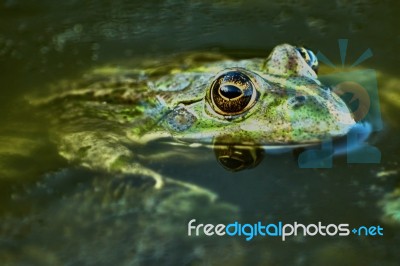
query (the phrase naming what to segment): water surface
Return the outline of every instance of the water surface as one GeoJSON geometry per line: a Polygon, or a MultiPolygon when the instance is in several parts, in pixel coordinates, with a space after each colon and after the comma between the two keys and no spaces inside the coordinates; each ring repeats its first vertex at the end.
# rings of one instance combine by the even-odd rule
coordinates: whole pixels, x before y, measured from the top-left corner
{"type": "MultiPolygon", "coordinates": [[[[64,264],[104,264],[112,263],[133,265],[150,264],[165,265],[234,263],[238,265],[288,265],[397,265],[399,259],[400,232],[399,203],[391,205],[382,200],[399,187],[399,138],[400,128],[397,116],[400,108],[399,78],[396,72],[399,60],[398,49],[400,43],[398,5],[394,0],[378,4],[373,1],[336,1],[322,5],[320,1],[156,1],[127,2],[121,1],[62,1],[27,1],[7,0],[0,7],[0,71],[1,75],[0,122],[0,257],[10,265],[29,264],[49,265],[64,264]],[[127,176],[118,177],[106,172],[90,171],[66,160],[59,154],[49,132],[49,122],[38,118],[25,103],[25,95],[35,92],[45,92],[49,85],[61,80],[78,78],[87,70],[95,66],[127,60],[153,59],[189,51],[210,51],[221,52],[235,58],[265,57],[274,46],[283,43],[304,45],[315,51],[322,51],[337,67],[336,72],[342,71],[338,39],[349,39],[345,65],[349,66],[369,47],[374,56],[361,63],[358,69],[372,69],[376,72],[383,128],[373,134],[369,142],[380,150],[382,156],[380,164],[348,164],[345,156],[335,158],[330,169],[300,169],[292,154],[267,156],[259,166],[251,170],[234,173],[228,172],[218,165],[212,152],[207,149],[191,149],[190,154],[198,160],[171,158],[161,162],[147,161],[146,165],[167,176],[202,187],[218,195],[219,200],[213,203],[207,194],[190,193],[175,187],[162,192],[137,190],[139,179],[127,176]],[[202,222],[229,223],[238,220],[251,223],[262,221],[267,222],[346,223],[353,225],[380,225],[385,228],[383,237],[294,237],[283,243],[280,239],[258,237],[248,243],[244,238],[187,237],[187,223],[192,217],[202,222]],[[385,207],[397,214],[397,221],[384,216],[385,207]]],[[[397,192],[390,202],[400,202],[397,192]]]]}

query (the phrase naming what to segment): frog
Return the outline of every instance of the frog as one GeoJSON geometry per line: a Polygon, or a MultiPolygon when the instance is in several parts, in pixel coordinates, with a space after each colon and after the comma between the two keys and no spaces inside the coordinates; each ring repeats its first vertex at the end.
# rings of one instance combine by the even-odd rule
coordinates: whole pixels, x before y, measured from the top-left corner
{"type": "MultiPolygon", "coordinates": [[[[188,237],[184,223],[194,219],[200,223],[230,223],[241,219],[240,206],[226,199],[213,189],[181,177],[164,174],[161,169],[153,169],[148,161],[180,162],[184,160],[200,164],[202,159],[194,153],[198,149],[214,150],[218,162],[227,170],[245,170],[258,165],[264,150],[280,151],[313,146],[326,140],[346,136],[357,123],[344,101],[330,88],[318,81],[318,61],[311,50],[287,44],[275,46],[269,57],[235,60],[219,53],[190,53],[153,61],[149,59],[97,66],[77,78],[58,81],[47,90],[26,97],[33,114],[47,123],[46,129],[60,156],[68,162],[67,166],[49,172],[27,191],[11,195],[14,201],[25,202],[29,210],[22,219],[17,215],[7,217],[0,222],[1,248],[0,256],[10,265],[30,264],[53,265],[77,262],[88,264],[109,264],[136,265],[165,263],[173,265],[218,262],[226,264],[247,259],[246,246],[237,238],[213,238],[202,236],[188,237]]],[[[266,260],[273,253],[263,252],[266,260]]]]}
{"type": "Polygon", "coordinates": [[[53,135],[61,156],[90,169],[101,169],[109,172],[130,173],[147,176],[155,180],[155,188],[162,188],[165,178],[160,174],[143,166],[139,161],[148,158],[165,158],[169,153],[165,151],[141,154],[142,149],[151,143],[166,143],[188,147],[206,146],[222,151],[219,157],[221,163],[235,170],[253,167],[259,163],[260,151],[303,147],[320,143],[325,140],[344,136],[357,124],[347,105],[330,87],[323,84],[318,80],[318,59],[311,50],[288,44],[282,44],[275,47],[267,58],[258,58],[234,60],[222,55],[203,53],[187,54],[171,61],[161,62],[146,61],[139,66],[108,65],[94,68],[77,80],[67,80],[56,83],[53,87],[54,92],[45,96],[29,98],[30,104],[42,109],[53,126],[53,135]],[[242,155],[249,160],[236,155],[242,155]]]}

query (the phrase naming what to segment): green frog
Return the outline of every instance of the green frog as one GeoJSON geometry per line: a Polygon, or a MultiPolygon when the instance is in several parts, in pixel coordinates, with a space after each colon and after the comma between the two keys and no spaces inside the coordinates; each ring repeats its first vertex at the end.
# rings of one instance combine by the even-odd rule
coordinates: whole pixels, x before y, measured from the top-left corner
{"type": "MultiPolygon", "coordinates": [[[[241,219],[240,207],[200,182],[191,182],[180,175],[167,175],[151,162],[167,162],[168,166],[189,162],[200,164],[204,153],[209,148],[216,150],[217,158],[226,168],[237,170],[253,167],[259,162],[262,150],[292,149],[318,144],[328,139],[344,136],[357,124],[345,103],[328,87],[321,84],[317,77],[318,65],[315,55],[307,49],[284,44],[275,47],[267,59],[232,60],[222,55],[212,53],[190,54],[159,61],[144,60],[94,68],[76,80],[58,81],[45,96],[32,96],[28,99],[34,107],[34,114],[50,124],[48,130],[59,154],[71,163],[67,167],[48,172],[25,191],[11,195],[14,204],[24,209],[23,220],[19,215],[3,216],[0,223],[0,258],[8,265],[34,264],[45,265],[62,265],[66,263],[135,265],[162,264],[172,265],[209,263],[230,264],[244,260],[255,250],[247,250],[240,238],[196,236],[187,236],[187,222],[195,218],[198,223],[228,224],[241,219]]],[[[263,248],[259,261],[269,260],[273,250],[263,248]]],[[[33,141],[20,143],[24,151],[33,147],[33,141]]],[[[219,172],[212,169],[201,176],[216,176],[219,172]]]]}
{"type": "Polygon", "coordinates": [[[53,123],[54,138],[58,144],[60,154],[67,159],[89,168],[148,176],[156,180],[155,188],[162,188],[164,180],[160,174],[143,166],[139,161],[154,157],[164,158],[169,155],[167,151],[144,152],[146,146],[152,143],[167,143],[190,147],[206,146],[221,150],[219,161],[230,168],[238,170],[257,164],[259,150],[307,146],[329,139],[346,135],[356,123],[351,112],[341,98],[333,92],[331,88],[322,84],[317,77],[318,62],[313,52],[304,48],[283,44],[274,48],[267,59],[232,60],[218,54],[188,54],[172,61],[158,62],[145,61],[139,66],[105,66],[93,69],[76,81],[69,80],[56,84],[52,96],[31,98],[31,103],[40,106],[53,123]],[[241,159],[239,155],[250,156],[251,160],[241,159]]]}

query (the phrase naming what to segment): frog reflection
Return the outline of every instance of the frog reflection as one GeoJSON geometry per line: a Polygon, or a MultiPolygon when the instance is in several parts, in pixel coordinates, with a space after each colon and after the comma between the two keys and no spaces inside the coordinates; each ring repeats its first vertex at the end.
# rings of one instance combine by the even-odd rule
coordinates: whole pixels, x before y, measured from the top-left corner
{"type": "Polygon", "coordinates": [[[260,163],[264,157],[264,150],[260,147],[252,145],[232,145],[234,144],[223,145],[219,144],[217,140],[214,144],[213,149],[217,160],[226,170],[235,172],[256,167],[260,163]]]}

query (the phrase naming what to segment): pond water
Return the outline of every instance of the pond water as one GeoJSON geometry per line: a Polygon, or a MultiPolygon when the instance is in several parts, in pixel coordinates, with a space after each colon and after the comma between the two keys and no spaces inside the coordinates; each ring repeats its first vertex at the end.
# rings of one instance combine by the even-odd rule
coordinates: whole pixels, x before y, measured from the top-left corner
{"type": "MultiPolygon", "coordinates": [[[[0,261],[6,265],[110,265],[226,265],[397,265],[400,260],[400,179],[399,168],[400,126],[398,116],[400,109],[400,79],[398,73],[400,34],[398,29],[400,4],[395,1],[333,1],[322,5],[320,1],[133,1],[62,1],[30,1],[6,0],[0,6],[0,75],[2,83],[0,105],[0,261]],[[268,154],[256,168],[237,172],[226,171],[215,159],[214,151],[206,148],[165,147],[158,142],[143,148],[143,154],[157,153],[162,156],[165,150],[180,155],[161,159],[156,156],[136,159],[139,163],[173,180],[164,188],[157,190],[144,178],[148,173],[116,173],[99,169],[89,169],[75,160],[66,160],[55,141],[48,116],[40,116],[26,103],[27,95],[48,92],[50,86],[62,80],[76,80],[93,67],[129,61],[152,60],[194,51],[221,53],[236,59],[266,57],[273,47],[282,43],[305,46],[316,52],[320,51],[337,68],[330,68],[326,60],[321,60],[320,80],[334,82],[334,77],[370,85],[370,110],[376,110],[370,116],[374,131],[368,141],[381,155],[378,163],[350,163],[345,155],[334,157],[332,168],[300,168],[293,153],[268,154]],[[284,241],[279,237],[255,236],[250,242],[243,236],[187,236],[188,222],[195,218],[197,223],[266,223],[339,224],[349,224],[349,230],[363,226],[382,226],[384,235],[370,236],[291,236],[284,241]],[[339,40],[348,40],[347,49],[340,49],[339,40]],[[361,55],[370,49],[372,57],[361,55]],[[350,66],[360,58],[364,59],[356,66],[350,66]]],[[[94,129],[97,125],[83,125],[87,129],[94,129]]]]}

